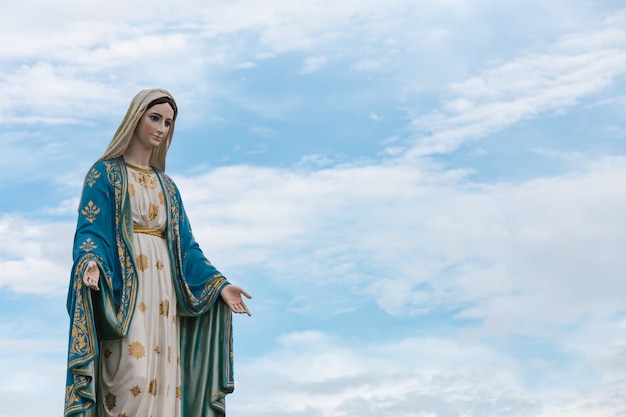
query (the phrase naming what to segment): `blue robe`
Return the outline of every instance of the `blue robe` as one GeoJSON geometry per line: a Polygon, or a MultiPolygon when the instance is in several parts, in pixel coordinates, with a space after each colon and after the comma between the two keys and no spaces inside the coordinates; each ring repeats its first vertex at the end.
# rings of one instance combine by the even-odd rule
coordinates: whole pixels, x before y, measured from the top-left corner
{"type": "MultiPolygon", "coordinates": [[[[118,158],[97,162],[88,172],[83,186],[73,250],[73,264],[67,302],[70,324],[64,416],[97,416],[95,407],[98,379],[98,340],[124,338],[128,332],[135,310],[137,286],[137,270],[132,245],[133,223],[127,184],[127,171],[123,158],[118,158]],[[95,261],[100,271],[100,291],[93,291],[84,285],[82,279],[89,261],[95,261]]],[[[177,296],[180,320],[180,348],[182,379],[182,413],[184,417],[211,417],[224,415],[226,394],[232,392],[234,387],[232,367],[232,313],[218,294],[228,282],[203,254],[194,238],[176,185],[167,175],[155,169],[164,195],[167,214],[167,240],[172,270],[173,283],[177,296]]]]}

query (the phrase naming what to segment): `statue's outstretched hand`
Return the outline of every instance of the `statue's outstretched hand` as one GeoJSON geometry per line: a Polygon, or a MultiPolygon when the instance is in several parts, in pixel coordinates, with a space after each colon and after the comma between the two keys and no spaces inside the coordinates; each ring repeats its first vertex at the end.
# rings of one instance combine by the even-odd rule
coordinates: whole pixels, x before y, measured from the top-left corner
{"type": "Polygon", "coordinates": [[[84,274],[83,279],[83,283],[88,287],[92,289],[97,291],[99,290],[98,283],[99,283],[100,271],[95,261],[88,261],[87,268],[84,274]]]}
{"type": "Polygon", "coordinates": [[[253,298],[247,293],[247,292],[240,287],[230,284],[228,284],[222,289],[220,294],[222,298],[226,303],[232,312],[241,314],[246,313],[249,317],[251,314],[243,300],[242,295],[249,299],[253,298]]]}

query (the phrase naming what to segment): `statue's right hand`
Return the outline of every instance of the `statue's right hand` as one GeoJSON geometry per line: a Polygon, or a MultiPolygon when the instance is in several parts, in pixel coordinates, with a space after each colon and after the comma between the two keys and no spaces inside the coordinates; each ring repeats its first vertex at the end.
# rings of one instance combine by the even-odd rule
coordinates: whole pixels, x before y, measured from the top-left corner
{"type": "Polygon", "coordinates": [[[100,271],[95,261],[89,261],[83,277],[83,283],[88,287],[94,290],[98,291],[99,289],[98,285],[99,281],[100,271]]]}

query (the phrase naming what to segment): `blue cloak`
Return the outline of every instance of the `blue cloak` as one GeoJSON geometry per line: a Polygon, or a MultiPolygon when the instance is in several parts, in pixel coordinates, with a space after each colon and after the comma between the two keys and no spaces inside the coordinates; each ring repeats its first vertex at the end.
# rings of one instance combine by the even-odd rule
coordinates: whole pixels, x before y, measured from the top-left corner
{"type": "MultiPolygon", "coordinates": [[[[127,184],[125,161],[120,157],[97,162],[89,171],[83,186],[73,250],[73,264],[67,302],[70,324],[64,416],[96,417],[98,384],[98,340],[126,337],[136,308],[137,276],[132,244],[133,223],[127,184]],[[83,284],[82,278],[89,261],[95,261],[100,271],[100,291],[93,291],[83,284]]],[[[182,413],[184,417],[223,417],[225,410],[225,396],[234,390],[232,363],[232,313],[218,294],[228,282],[222,275],[205,257],[194,238],[176,185],[167,175],[155,168],[164,195],[167,214],[167,239],[174,286],[177,295],[180,320],[180,346],[182,381],[182,413]]]]}

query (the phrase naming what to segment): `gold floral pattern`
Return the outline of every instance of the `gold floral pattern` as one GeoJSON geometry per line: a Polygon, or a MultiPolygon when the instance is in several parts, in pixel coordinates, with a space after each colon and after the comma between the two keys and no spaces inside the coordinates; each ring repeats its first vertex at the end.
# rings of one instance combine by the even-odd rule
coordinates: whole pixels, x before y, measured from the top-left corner
{"type": "Polygon", "coordinates": [[[153,220],[158,216],[159,210],[159,206],[155,205],[151,202],[149,204],[149,210],[148,214],[149,220],[153,220]]]}
{"type": "Polygon", "coordinates": [[[91,201],[90,200],[86,206],[85,206],[81,212],[86,218],[86,220],[92,223],[96,220],[96,216],[100,213],[100,208],[91,201]]]}
{"type": "Polygon", "coordinates": [[[180,386],[176,387],[176,397],[177,399],[181,399],[182,397],[182,388],[183,387],[180,386]]]}
{"type": "MultiPolygon", "coordinates": [[[[137,290],[136,279],[136,272],[130,257],[130,250],[124,240],[123,233],[117,233],[115,237],[116,245],[118,249],[118,255],[119,263],[122,269],[121,274],[123,286],[117,317],[122,325],[122,331],[126,333],[131,323],[132,313],[134,310],[137,290]]],[[[119,225],[124,224],[122,220],[126,189],[128,183],[127,181],[126,170],[121,169],[123,162],[119,159],[110,162],[104,161],[107,173],[109,184],[114,188],[115,214],[115,224],[119,225]]]]}
{"type": "Polygon", "coordinates": [[[98,248],[98,247],[95,243],[91,238],[88,238],[81,244],[80,249],[88,253],[98,248]]]}
{"type": "Polygon", "coordinates": [[[140,312],[144,313],[147,309],[147,305],[142,301],[143,302],[138,303],[137,307],[140,312]]]}
{"type": "Polygon", "coordinates": [[[142,391],[138,385],[136,385],[129,390],[135,399],[138,395],[140,395],[142,391]]]}
{"type": "Polygon", "coordinates": [[[156,188],[157,184],[157,179],[155,175],[151,173],[150,174],[142,172],[138,172],[133,170],[131,174],[136,182],[143,187],[147,189],[152,189],[156,188]]]}
{"type": "MultiPolygon", "coordinates": [[[[74,283],[74,290],[77,295],[76,305],[73,317],[73,322],[71,332],[70,357],[79,357],[69,361],[69,366],[77,366],[80,356],[86,355],[95,354],[93,349],[95,341],[93,334],[92,321],[86,319],[87,315],[85,308],[85,302],[80,291],[78,291],[78,286],[83,283],[81,278],[75,278],[74,283]]],[[[84,269],[85,262],[77,267],[76,271],[84,269]]]]}
{"type": "Polygon", "coordinates": [[[94,167],[88,172],[86,179],[86,183],[91,189],[95,183],[100,176],[101,175],[99,171],[94,167]]]}
{"type": "Polygon", "coordinates": [[[145,346],[138,341],[136,341],[129,345],[129,355],[134,358],[138,360],[143,357],[145,357],[145,346]]]}
{"type": "Polygon", "coordinates": [[[161,302],[160,303],[160,315],[167,317],[169,316],[169,301],[170,300],[166,299],[161,302]]]}
{"type": "Polygon", "coordinates": [[[74,409],[78,409],[75,404],[80,400],[80,397],[77,395],[76,390],[76,386],[74,385],[69,386],[69,384],[66,388],[65,400],[66,404],[66,416],[67,414],[67,410],[71,411],[74,409]]]}
{"type": "Polygon", "coordinates": [[[88,385],[93,375],[92,370],[88,366],[88,362],[93,360],[96,356],[97,342],[95,335],[94,321],[90,317],[87,311],[87,301],[84,296],[82,277],[80,271],[84,270],[88,261],[94,259],[101,261],[98,256],[85,257],[77,264],[73,281],[72,291],[74,300],[70,314],[72,318],[68,354],[68,371],[72,374],[66,386],[65,405],[65,415],[67,415],[84,410],[84,397],[77,393],[88,385]]]}
{"type": "Polygon", "coordinates": [[[137,268],[141,271],[145,271],[149,266],[148,261],[148,257],[147,256],[143,254],[139,254],[136,258],[137,268]]]}
{"type": "Polygon", "coordinates": [[[107,393],[104,400],[104,404],[108,411],[112,411],[111,410],[116,407],[116,397],[114,394],[109,392],[110,393],[107,393]]]}

